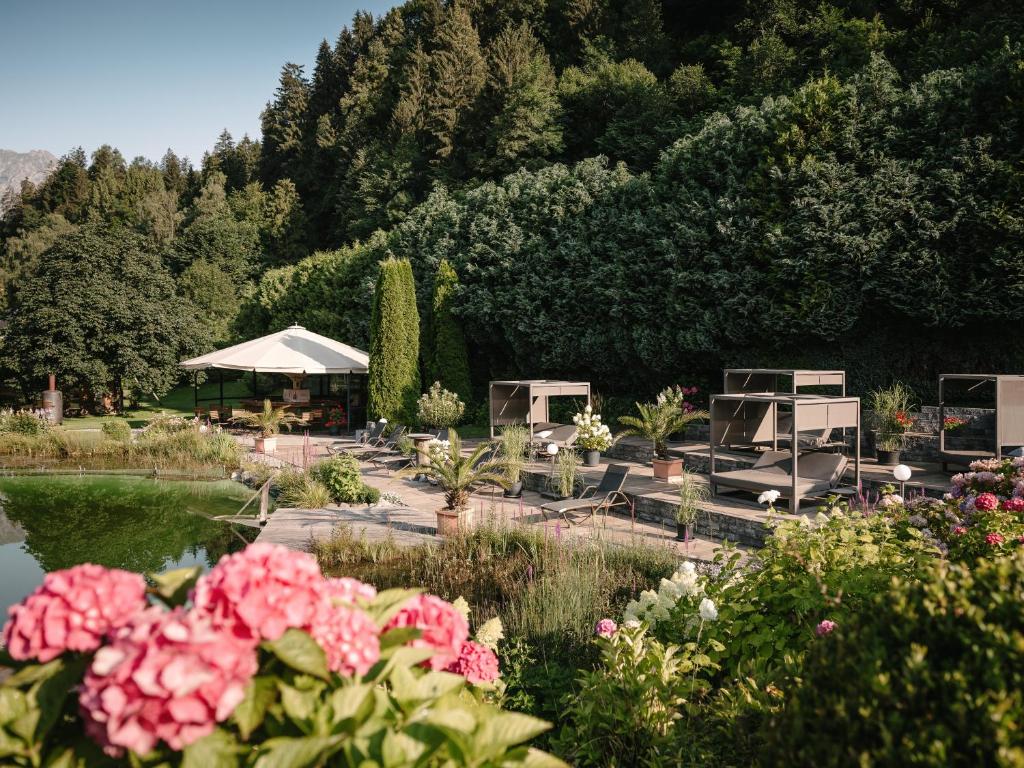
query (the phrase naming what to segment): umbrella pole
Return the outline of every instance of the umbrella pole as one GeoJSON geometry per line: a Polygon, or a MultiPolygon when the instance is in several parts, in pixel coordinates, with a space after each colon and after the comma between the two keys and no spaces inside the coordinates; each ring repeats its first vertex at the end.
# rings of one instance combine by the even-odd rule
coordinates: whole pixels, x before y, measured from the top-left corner
{"type": "Polygon", "coordinates": [[[194,405],[194,414],[198,407],[198,372],[194,370],[193,377],[194,405]]]}
{"type": "Polygon", "coordinates": [[[219,383],[220,405],[220,409],[223,413],[224,405],[224,374],[223,369],[218,369],[219,373],[219,383]]]}

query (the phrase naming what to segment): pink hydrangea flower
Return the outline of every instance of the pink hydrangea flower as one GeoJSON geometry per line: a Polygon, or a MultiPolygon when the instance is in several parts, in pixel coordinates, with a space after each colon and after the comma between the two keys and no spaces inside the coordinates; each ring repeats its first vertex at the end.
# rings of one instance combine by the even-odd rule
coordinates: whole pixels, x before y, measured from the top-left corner
{"type": "Polygon", "coordinates": [[[365,675],[380,658],[379,629],[367,613],[356,607],[335,605],[325,602],[322,606],[309,630],[311,635],[323,649],[326,655],[329,668],[343,675],[365,675]]]}
{"type": "Polygon", "coordinates": [[[959,536],[967,534],[967,528],[962,525],[956,525],[951,530],[952,534],[959,536]]]}
{"type": "Polygon", "coordinates": [[[1015,497],[1005,500],[1003,503],[1003,509],[1010,512],[1018,512],[1016,513],[1024,512],[1024,498],[1015,497]]]}
{"type": "Polygon", "coordinates": [[[820,622],[815,629],[817,636],[821,637],[832,633],[837,627],[837,623],[827,619],[820,622]]]}
{"type": "Polygon", "coordinates": [[[418,595],[406,603],[389,622],[385,629],[392,629],[398,627],[414,627],[421,630],[421,636],[409,644],[414,647],[435,649],[435,655],[424,663],[434,670],[442,670],[458,658],[463,644],[467,640],[469,631],[468,623],[453,605],[433,595],[418,595]]]}
{"type": "Polygon", "coordinates": [[[610,638],[615,634],[618,628],[616,622],[609,618],[605,618],[598,621],[595,626],[595,634],[601,637],[610,638]]]}
{"type": "Polygon", "coordinates": [[[377,591],[372,585],[366,584],[356,579],[348,577],[326,579],[323,585],[324,592],[332,600],[340,604],[355,605],[359,602],[370,602],[376,597],[377,591]]]}
{"type": "Polygon", "coordinates": [[[500,675],[499,663],[496,654],[489,648],[474,641],[464,641],[462,645],[457,659],[446,667],[446,671],[462,675],[471,683],[475,684],[488,683],[497,679],[500,675]]]}
{"type": "Polygon", "coordinates": [[[197,582],[193,595],[194,609],[211,617],[215,626],[223,626],[254,642],[278,639],[288,628],[306,628],[312,624],[323,596],[324,581],[315,558],[309,554],[292,551],[282,546],[256,543],[249,546],[242,552],[224,556],[214,568],[197,582]]]}
{"type": "Polygon", "coordinates": [[[974,501],[974,505],[977,510],[986,511],[992,511],[998,508],[999,504],[999,500],[997,496],[990,492],[985,492],[978,495],[974,501]]]}
{"type": "Polygon", "coordinates": [[[246,685],[257,670],[256,649],[246,638],[214,626],[208,616],[179,609],[169,612],[154,607],[141,612],[114,633],[112,641],[97,652],[82,682],[79,701],[88,734],[114,756],[128,749],[140,755],[149,754],[161,739],[173,750],[180,750],[213,731],[216,723],[226,719],[243,698],[246,685]]]}
{"type": "Polygon", "coordinates": [[[34,659],[45,663],[67,651],[88,652],[96,649],[107,632],[122,625],[145,607],[145,582],[141,575],[91,564],[83,564],[71,568],[46,574],[41,586],[21,603],[8,609],[9,619],[3,630],[3,642],[12,657],[19,660],[34,659]]]}
{"type": "Polygon", "coordinates": [[[1005,539],[1001,534],[997,533],[990,533],[986,535],[986,543],[991,546],[998,546],[1004,543],[1005,539]]]}

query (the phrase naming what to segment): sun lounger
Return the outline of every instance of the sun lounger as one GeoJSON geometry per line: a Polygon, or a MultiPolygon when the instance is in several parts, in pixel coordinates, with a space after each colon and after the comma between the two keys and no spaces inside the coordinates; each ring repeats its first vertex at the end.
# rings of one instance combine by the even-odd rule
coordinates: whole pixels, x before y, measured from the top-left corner
{"type": "Polygon", "coordinates": [[[790,499],[792,511],[798,512],[800,499],[825,493],[838,485],[846,469],[848,459],[841,454],[817,452],[799,456],[797,467],[796,498],[793,499],[792,454],[787,451],[765,451],[749,469],[713,473],[710,477],[712,492],[717,494],[719,485],[756,494],[775,489],[784,498],[790,499]]]}
{"type": "Polygon", "coordinates": [[[599,484],[585,487],[579,497],[550,502],[541,506],[541,513],[547,521],[549,513],[556,515],[571,525],[578,524],[602,511],[607,515],[609,509],[620,506],[631,506],[630,500],[623,492],[624,483],[630,469],[628,465],[609,464],[599,484]],[[574,519],[573,515],[583,515],[574,519]]]}
{"type": "Polygon", "coordinates": [[[542,453],[546,446],[553,443],[560,449],[570,448],[574,443],[578,434],[578,429],[575,425],[553,424],[544,429],[533,432],[533,439],[538,451],[542,453]]]}

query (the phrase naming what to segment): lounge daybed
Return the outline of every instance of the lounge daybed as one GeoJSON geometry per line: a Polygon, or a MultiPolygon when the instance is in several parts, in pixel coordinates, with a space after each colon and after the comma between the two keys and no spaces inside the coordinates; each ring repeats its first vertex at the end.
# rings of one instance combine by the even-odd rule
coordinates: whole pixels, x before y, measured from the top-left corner
{"type": "Polygon", "coordinates": [[[790,451],[778,451],[780,436],[778,426],[784,417],[789,419],[790,431],[795,433],[851,428],[855,430],[855,470],[854,487],[860,487],[860,398],[801,394],[760,393],[711,395],[710,480],[713,493],[724,487],[758,493],[774,489],[790,501],[790,512],[798,512],[802,498],[821,494],[838,486],[847,466],[847,459],[840,454],[816,452],[800,455],[800,446],[790,443],[790,451]],[[716,447],[724,445],[759,442],[772,444],[772,449],[760,457],[750,469],[716,472],[716,447]]]}
{"type": "Polygon", "coordinates": [[[970,374],[941,374],[939,378],[938,390],[939,396],[939,453],[944,471],[948,471],[948,464],[966,466],[976,460],[988,458],[1002,458],[1004,447],[1024,445],[1024,375],[970,374]],[[994,439],[990,449],[977,449],[955,448],[947,445],[945,422],[947,404],[945,391],[947,381],[974,382],[968,389],[972,390],[986,383],[993,383],[995,388],[994,439]]]}
{"type": "Polygon", "coordinates": [[[766,368],[732,368],[723,370],[723,393],[728,394],[753,393],[778,393],[782,392],[796,394],[801,388],[831,386],[839,387],[839,394],[844,397],[846,390],[846,371],[835,370],[778,369],[766,368]],[[788,386],[784,387],[780,386],[780,379],[786,379],[788,386]]]}
{"type": "Polygon", "coordinates": [[[518,380],[514,381],[491,381],[489,389],[490,419],[490,438],[495,439],[496,429],[513,424],[525,424],[532,434],[558,425],[552,423],[549,411],[549,400],[553,397],[576,397],[583,398],[590,404],[590,384],[586,382],[577,382],[550,380],[518,380]]]}
{"type": "Polygon", "coordinates": [[[533,442],[539,452],[543,452],[546,446],[553,443],[561,450],[573,446],[578,435],[578,428],[574,425],[546,424],[544,429],[538,430],[533,433],[533,442]]]}
{"type": "Polygon", "coordinates": [[[811,497],[830,491],[838,486],[848,464],[847,458],[841,454],[829,453],[811,453],[798,457],[798,474],[795,484],[792,477],[792,453],[787,451],[765,451],[750,468],[710,474],[710,482],[713,493],[717,493],[720,486],[747,491],[758,494],[771,490],[777,490],[783,498],[792,499],[795,487],[797,497],[811,497]]]}

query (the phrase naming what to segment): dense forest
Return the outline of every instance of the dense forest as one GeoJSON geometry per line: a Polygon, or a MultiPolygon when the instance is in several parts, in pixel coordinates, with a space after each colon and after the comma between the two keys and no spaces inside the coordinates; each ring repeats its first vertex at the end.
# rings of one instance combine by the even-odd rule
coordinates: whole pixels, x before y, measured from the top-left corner
{"type": "Polygon", "coordinates": [[[897,373],[927,388],[938,367],[1024,369],[1024,194],[1024,3],[957,0],[463,0],[409,0],[378,19],[362,13],[332,41],[321,42],[311,71],[288,62],[263,113],[261,141],[223,133],[197,168],[169,151],[159,163],[125,159],[112,147],[68,153],[46,181],[6,200],[0,235],[5,375],[31,389],[53,368],[67,381],[98,392],[118,379],[159,391],[171,384],[175,356],[297,323],[366,348],[376,264],[392,255],[411,259],[426,330],[436,268],[444,258],[459,275],[451,310],[466,331],[477,387],[493,375],[585,376],[605,391],[636,395],[674,380],[712,382],[722,363],[848,367],[857,391],[897,373]],[[160,315],[159,321],[131,317],[135,305],[160,315]]]}

